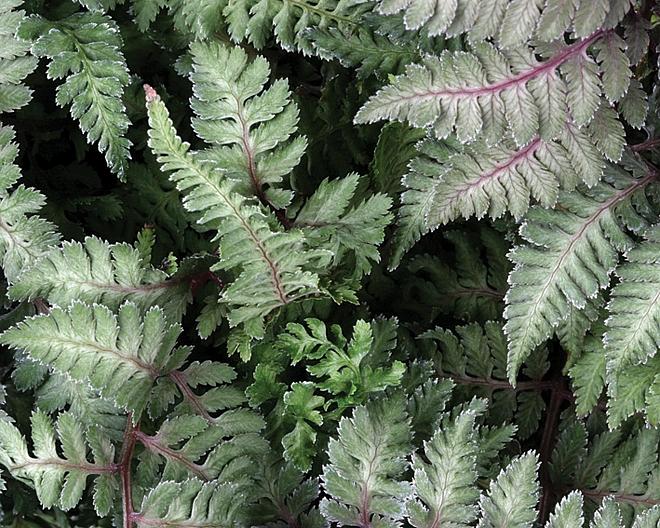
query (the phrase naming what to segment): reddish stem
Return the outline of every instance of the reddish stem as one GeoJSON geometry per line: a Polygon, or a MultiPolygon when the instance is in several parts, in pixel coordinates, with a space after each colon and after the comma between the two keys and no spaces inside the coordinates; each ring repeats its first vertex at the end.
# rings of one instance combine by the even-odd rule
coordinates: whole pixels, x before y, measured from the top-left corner
{"type": "Polygon", "coordinates": [[[170,379],[175,383],[185,400],[192,406],[196,413],[204,418],[210,423],[214,423],[215,421],[213,417],[208,412],[199,398],[191,389],[187,382],[185,375],[179,371],[172,371],[169,375],[170,379]]]}
{"type": "Polygon", "coordinates": [[[139,424],[134,427],[132,412],[127,415],[127,422],[124,434],[122,448],[122,452],[119,465],[122,491],[123,523],[123,528],[132,528],[134,515],[132,499],[131,464],[136,441],[136,434],[139,430],[139,424]]]}
{"type": "Polygon", "coordinates": [[[660,138],[653,138],[655,139],[650,139],[640,143],[630,146],[631,150],[638,152],[650,150],[660,147],[660,138]]]}

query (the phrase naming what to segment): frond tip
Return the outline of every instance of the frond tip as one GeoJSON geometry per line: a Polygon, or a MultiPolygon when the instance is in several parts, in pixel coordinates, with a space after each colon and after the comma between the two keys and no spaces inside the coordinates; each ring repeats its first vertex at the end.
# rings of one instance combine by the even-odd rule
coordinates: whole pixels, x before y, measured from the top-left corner
{"type": "Polygon", "coordinates": [[[342,526],[368,527],[373,523],[383,527],[396,527],[404,512],[404,502],[410,491],[409,485],[399,479],[407,464],[405,458],[408,452],[410,439],[410,426],[405,411],[404,402],[402,398],[395,401],[381,400],[373,401],[365,407],[358,407],[351,418],[342,418],[338,430],[338,439],[331,438],[328,450],[330,462],[324,468],[323,487],[330,497],[322,500],[320,508],[326,519],[342,526]]]}

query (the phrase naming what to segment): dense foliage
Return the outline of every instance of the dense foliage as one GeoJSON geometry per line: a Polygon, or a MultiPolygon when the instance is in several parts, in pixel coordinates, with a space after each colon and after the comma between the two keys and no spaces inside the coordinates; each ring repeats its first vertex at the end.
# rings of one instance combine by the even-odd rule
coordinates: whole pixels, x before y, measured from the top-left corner
{"type": "Polygon", "coordinates": [[[2,269],[0,424],[0,522],[4,527],[237,528],[242,527],[477,528],[660,528],[660,3],[645,0],[0,0],[0,262],[2,269]]]}

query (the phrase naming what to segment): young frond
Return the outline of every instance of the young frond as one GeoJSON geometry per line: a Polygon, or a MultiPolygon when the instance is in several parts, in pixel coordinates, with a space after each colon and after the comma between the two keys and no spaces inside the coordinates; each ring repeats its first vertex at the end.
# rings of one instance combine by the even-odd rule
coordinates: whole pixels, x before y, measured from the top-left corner
{"type": "Polygon", "coordinates": [[[229,0],[224,12],[229,28],[230,35],[236,43],[245,39],[259,49],[263,48],[273,33],[278,44],[288,51],[298,50],[307,56],[318,53],[310,36],[310,29],[336,28],[343,33],[349,34],[357,28],[361,15],[370,10],[369,6],[360,6],[358,2],[342,0],[229,0]]]}
{"type": "Polygon", "coordinates": [[[95,303],[103,304],[114,310],[126,301],[133,301],[143,312],[155,305],[159,305],[174,322],[180,320],[188,304],[192,299],[190,281],[205,273],[197,269],[201,259],[185,260],[175,275],[170,278],[166,273],[143,262],[137,248],[125,243],[111,244],[96,237],[88,237],[82,242],[64,242],[61,247],[53,249],[22,273],[12,286],[9,293],[10,297],[17,300],[30,300],[42,298],[55,305],[66,306],[76,300],[90,304],[95,303]]]}
{"type": "Polygon", "coordinates": [[[660,347],[660,271],[660,225],[656,225],[645,234],[647,240],[634,248],[626,254],[626,263],[618,267],[616,273],[620,281],[613,289],[608,307],[609,317],[607,321],[608,329],[604,337],[607,354],[607,367],[609,372],[618,372],[631,364],[644,363],[649,358],[654,356],[660,347]]]}
{"type": "Polygon", "coordinates": [[[75,302],[66,309],[55,307],[47,314],[29,318],[8,330],[0,336],[0,342],[14,349],[25,351],[29,357],[79,381],[88,383],[105,397],[138,415],[146,406],[157,377],[168,373],[168,363],[172,355],[181,354],[180,349],[174,349],[175,342],[181,331],[180,325],[169,325],[161,309],[153,306],[143,317],[135,304],[128,302],[123,304],[116,315],[106,307],[75,302]]]}
{"type": "Polygon", "coordinates": [[[231,326],[245,324],[252,335],[263,335],[263,320],[271,311],[300,299],[319,293],[318,276],[304,268],[312,267],[321,256],[318,252],[304,251],[304,239],[301,232],[296,230],[285,232],[273,227],[276,223],[274,219],[234,190],[234,183],[226,178],[210,164],[201,160],[200,155],[189,151],[189,146],[177,136],[165,105],[149,87],[147,93],[150,128],[149,144],[165,170],[173,172],[171,177],[185,194],[184,204],[189,211],[203,213],[199,223],[210,225],[218,230],[216,238],[220,243],[221,261],[211,269],[236,270],[237,277],[223,292],[222,299],[230,308],[229,319],[231,326]]]}
{"type": "Polygon", "coordinates": [[[131,516],[131,521],[139,528],[150,528],[154,526],[165,526],[169,528],[204,527],[220,526],[230,528],[237,528],[243,525],[242,518],[248,509],[250,498],[243,486],[213,481],[205,483],[197,479],[192,479],[179,483],[165,480],[144,496],[139,512],[134,512],[131,516]]]}
{"type": "Polygon", "coordinates": [[[399,76],[369,99],[356,116],[355,123],[370,123],[385,119],[406,122],[414,126],[431,129],[437,138],[442,139],[454,132],[461,143],[472,143],[479,137],[494,144],[509,131],[518,147],[530,145],[537,137],[546,142],[561,136],[567,123],[580,127],[588,124],[600,116],[600,123],[594,123],[590,132],[604,134],[602,138],[594,137],[595,145],[607,159],[618,160],[621,155],[622,128],[609,101],[618,101],[627,89],[631,74],[624,51],[625,42],[612,31],[597,31],[587,37],[569,44],[559,44],[533,49],[527,47],[505,52],[487,43],[474,44],[469,52],[444,52],[438,56],[432,55],[425,57],[422,63],[408,66],[405,74],[399,76]],[[596,61],[587,53],[592,49],[597,50],[596,61]],[[611,129],[603,129],[601,125],[606,118],[611,129]],[[540,54],[544,57],[540,61],[535,57],[540,54]]]}
{"type": "Polygon", "coordinates": [[[35,69],[37,63],[36,59],[28,54],[31,44],[17,36],[18,27],[24,18],[24,11],[16,10],[23,2],[19,0],[6,0],[0,3],[0,114],[13,111],[23,107],[29,102],[32,96],[32,91],[22,83],[25,77],[35,69]]]}
{"type": "Polygon", "coordinates": [[[330,330],[331,337],[327,337],[327,329],[322,321],[310,318],[305,321],[307,327],[298,323],[289,323],[286,328],[286,332],[280,335],[276,344],[277,348],[286,352],[293,364],[305,362],[309,372],[317,381],[318,387],[336,397],[340,409],[355,405],[366,403],[371,395],[400,384],[405,368],[403,362],[391,360],[390,356],[392,345],[384,344],[380,341],[387,336],[386,332],[379,333],[379,320],[371,323],[361,320],[355,323],[352,338],[349,343],[342,334],[339,326],[333,325],[330,330]]]}
{"type": "Polygon", "coordinates": [[[276,187],[299,163],[307,145],[305,137],[295,136],[298,120],[298,108],[290,99],[290,92],[286,80],[277,80],[265,89],[270,76],[270,65],[262,56],[250,61],[245,51],[239,47],[227,47],[217,42],[205,43],[192,43],[193,71],[191,75],[194,95],[191,104],[195,117],[192,124],[197,135],[212,146],[201,154],[204,160],[223,171],[223,176],[236,182],[233,190],[247,197],[255,196],[263,203],[275,209],[283,209],[291,201],[291,192],[276,187]]]}
{"type": "Polygon", "coordinates": [[[440,35],[455,36],[466,33],[472,42],[494,38],[502,48],[515,47],[526,43],[532,38],[543,41],[553,41],[564,36],[564,32],[571,31],[574,37],[586,37],[602,26],[609,28],[616,26],[630,8],[630,2],[623,0],[496,0],[485,2],[474,0],[377,0],[377,11],[385,15],[403,14],[403,22],[407,30],[422,30],[432,36],[440,35]]]}
{"type": "Polygon", "coordinates": [[[130,156],[131,142],[125,136],[130,124],[122,98],[124,89],[129,84],[129,74],[122,51],[122,41],[118,27],[110,17],[99,12],[75,13],[60,21],[52,22],[39,18],[31,18],[21,28],[22,34],[34,41],[32,51],[36,56],[49,58],[48,75],[50,79],[66,79],[57,88],[56,102],[60,106],[71,104],[71,116],[79,121],[80,127],[90,143],[98,143],[99,152],[104,153],[108,167],[123,180],[130,156]]]}
{"type": "Polygon", "coordinates": [[[29,454],[27,442],[18,429],[7,420],[0,420],[0,463],[16,478],[34,487],[38,498],[43,507],[48,508],[55,506],[67,511],[78,505],[87,486],[87,479],[91,476],[95,477],[94,505],[98,514],[105,517],[110,511],[118,484],[116,476],[118,468],[114,461],[114,448],[97,430],[91,429],[85,434],[74,416],[68,413],[61,414],[58,418],[56,429],[48,416],[40,410],[31,416],[33,456],[29,454]],[[93,462],[89,461],[88,449],[92,454],[93,462]]]}
{"type": "Polygon", "coordinates": [[[624,171],[610,168],[606,180],[591,188],[560,194],[559,205],[554,211],[538,207],[532,208],[520,230],[525,243],[514,248],[509,255],[515,266],[509,277],[510,288],[507,294],[505,316],[507,323],[505,327],[509,342],[509,378],[513,383],[520,365],[536,347],[551,336],[555,328],[568,314],[569,307],[583,308],[587,301],[608,285],[620,253],[632,248],[632,241],[624,231],[625,224],[644,225],[644,220],[635,211],[635,204],[643,203],[646,188],[656,182],[657,176],[653,171],[632,175],[624,171]]]}
{"type": "Polygon", "coordinates": [[[355,203],[354,197],[359,183],[360,177],[354,173],[343,178],[330,181],[324,180],[300,210],[293,225],[301,228],[310,244],[330,251],[334,255],[333,268],[343,263],[350,263],[353,278],[360,279],[371,270],[372,263],[380,261],[379,246],[385,238],[385,229],[393,218],[389,212],[392,202],[391,198],[382,194],[376,194],[359,203],[355,203]]]}
{"type": "Polygon", "coordinates": [[[339,424],[337,438],[331,438],[328,447],[329,463],[325,466],[322,479],[323,487],[329,497],[322,500],[320,508],[326,520],[344,526],[365,527],[369,526],[396,527],[403,516],[405,501],[410,494],[410,486],[399,478],[407,466],[406,457],[409,451],[410,435],[410,426],[405,410],[405,404],[402,398],[384,400],[372,400],[367,406],[356,408],[351,418],[343,417],[339,424]]]}
{"type": "Polygon", "coordinates": [[[36,190],[22,185],[15,186],[21,175],[19,167],[14,163],[18,153],[18,145],[14,142],[15,134],[12,128],[0,126],[0,257],[4,274],[9,283],[13,283],[23,269],[34,264],[52,246],[58,243],[59,235],[52,224],[36,215],[45,203],[45,197],[36,190]]]}

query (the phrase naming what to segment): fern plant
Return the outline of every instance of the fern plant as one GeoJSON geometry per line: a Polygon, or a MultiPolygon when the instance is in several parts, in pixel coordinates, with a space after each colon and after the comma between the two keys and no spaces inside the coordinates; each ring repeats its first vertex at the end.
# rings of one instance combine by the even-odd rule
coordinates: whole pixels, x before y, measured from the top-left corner
{"type": "Polygon", "coordinates": [[[0,0],[0,502],[0,526],[19,528],[261,528],[533,528],[657,528],[660,524],[660,278],[659,93],[660,6],[645,0],[0,0]]]}

